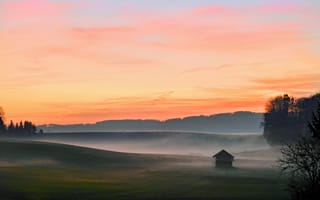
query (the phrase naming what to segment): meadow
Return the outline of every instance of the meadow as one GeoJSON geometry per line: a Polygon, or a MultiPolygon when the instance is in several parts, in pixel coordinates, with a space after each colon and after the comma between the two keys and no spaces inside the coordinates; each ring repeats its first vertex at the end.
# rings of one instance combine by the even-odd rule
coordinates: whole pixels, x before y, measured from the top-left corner
{"type": "Polygon", "coordinates": [[[0,189],[1,199],[105,199],[221,199],[225,200],[238,199],[260,199],[285,199],[287,195],[285,188],[286,178],[280,175],[278,169],[267,163],[258,160],[236,159],[235,168],[227,170],[214,169],[211,157],[198,156],[176,155],[136,154],[114,152],[69,145],[40,142],[2,139],[0,143],[0,189]]]}

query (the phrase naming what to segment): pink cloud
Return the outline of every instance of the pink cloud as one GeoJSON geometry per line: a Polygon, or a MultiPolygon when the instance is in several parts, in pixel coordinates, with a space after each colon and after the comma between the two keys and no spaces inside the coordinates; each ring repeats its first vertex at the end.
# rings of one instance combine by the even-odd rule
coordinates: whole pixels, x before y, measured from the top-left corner
{"type": "Polygon", "coordinates": [[[243,7],[211,6],[209,7],[202,7],[191,10],[171,13],[165,15],[153,15],[147,19],[147,17],[139,18],[141,12],[136,19],[142,25],[136,29],[142,36],[155,34],[162,35],[161,39],[155,42],[151,42],[147,45],[162,49],[201,51],[235,52],[250,51],[255,51],[261,49],[267,50],[290,46],[305,44],[308,39],[303,31],[307,23],[306,21],[293,21],[290,17],[285,20],[274,21],[271,23],[265,19],[275,12],[285,12],[290,15],[294,11],[302,10],[306,11],[308,8],[299,8],[292,6],[285,7],[277,6],[243,7]],[[257,16],[257,12],[263,12],[265,13],[261,16],[257,16]]]}
{"type": "Polygon", "coordinates": [[[309,94],[316,91],[320,84],[319,78],[319,74],[300,74],[302,75],[289,76],[285,77],[273,78],[268,78],[253,80],[256,85],[251,88],[251,89],[256,90],[271,90],[280,93],[284,92],[299,96],[309,94]]]}
{"type": "Polygon", "coordinates": [[[284,93],[288,93],[296,97],[300,97],[307,96],[314,93],[318,91],[319,85],[320,87],[319,73],[314,73],[312,74],[297,74],[282,76],[277,76],[275,73],[274,77],[267,76],[261,78],[257,78],[247,82],[246,84],[235,87],[229,87],[231,86],[223,87],[200,87],[200,89],[216,96],[227,96],[230,98],[234,97],[237,99],[243,97],[249,97],[249,99],[261,98],[264,99],[271,95],[280,95],[284,93]],[[241,91],[241,95],[239,95],[239,91],[241,91]]]}
{"type": "Polygon", "coordinates": [[[211,25],[183,24],[178,21],[174,24],[174,21],[167,22],[163,21],[161,25],[157,23],[158,27],[153,27],[154,31],[158,31],[163,35],[166,40],[152,44],[159,48],[199,51],[205,51],[232,52],[255,51],[261,49],[265,49],[284,47],[288,45],[302,44],[306,42],[306,38],[299,31],[299,24],[289,23],[276,23],[273,25],[256,24],[239,20],[241,21],[234,22],[227,24],[222,25],[216,24],[211,25]],[[238,24],[233,27],[233,23],[238,24]]]}
{"type": "MultiPolygon", "coordinates": [[[[40,56],[61,55],[70,55],[77,58],[106,62],[106,54],[117,57],[117,59],[112,59],[106,63],[119,63],[119,60],[125,60],[140,64],[143,63],[149,63],[152,58],[134,59],[126,59],[125,54],[112,53],[113,49],[125,49],[129,51],[133,49],[142,50],[156,50],[158,53],[172,51],[207,52],[213,51],[219,53],[244,53],[292,47],[300,47],[301,44],[305,44],[308,40],[300,30],[304,23],[276,21],[271,25],[256,21],[255,15],[243,12],[243,8],[218,6],[214,7],[203,7],[181,12],[176,12],[164,15],[158,15],[154,17],[135,18],[131,19],[131,24],[124,26],[107,26],[87,28],[83,27],[65,27],[61,33],[58,29],[47,33],[40,27],[29,27],[28,32],[33,32],[31,30],[37,30],[37,35],[29,37],[34,37],[33,45],[27,44],[40,56]],[[49,34],[50,41],[37,43],[38,35],[42,35],[47,38],[49,34]],[[215,14],[212,16],[205,15],[210,13],[215,14]],[[156,39],[146,39],[147,37],[156,39]]],[[[61,3],[51,3],[46,0],[42,1],[38,0],[25,0],[7,4],[7,12],[11,13],[12,17],[35,16],[41,19],[41,15],[58,15],[66,11],[69,5],[61,3]]],[[[268,6],[255,8],[257,10],[262,9],[267,11],[278,10],[291,10],[291,7],[285,7],[268,6]]],[[[22,36],[16,36],[20,38],[13,38],[12,41],[23,40],[22,36]]],[[[28,38],[29,42],[33,38],[28,38]]]]}
{"type": "Polygon", "coordinates": [[[290,15],[299,14],[305,17],[311,14],[318,14],[320,11],[319,7],[302,6],[294,5],[264,5],[266,6],[261,6],[248,8],[248,11],[259,13],[272,14],[277,13],[283,15],[290,15]]]}
{"type": "Polygon", "coordinates": [[[297,12],[306,11],[307,9],[300,6],[282,6],[274,5],[271,5],[267,6],[261,6],[252,8],[252,10],[260,12],[264,12],[275,13],[277,12],[282,13],[293,13],[297,12]]]}
{"type": "Polygon", "coordinates": [[[108,40],[109,44],[111,42],[128,42],[132,36],[137,36],[138,30],[138,29],[132,26],[120,26],[118,27],[102,27],[84,28],[78,27],[80,28],[74,28],[69,31],[70,36],[80,40],[85,41],[92,43],[104,41],[108,40]]]}
{"type": "Polygon", "coordinates": [[[4,4],[4,16],[6,20],[19,20],[34,19],[46,17],[52,17],[56,16],[61,15],[66,12],[66,11],[69,6],[68,4],[64,3],[53,3],[47,0],[19,0],[21,1],[10,2],[4,4]]]}
{"type": "Polygon", "coordinates": [[[229,13],[234,12],[234,9],[230,7],[224,6],[210,6],[208,7],[204,7],[196,8],[191,11],[192,14],[203,14],[201,15],[210,14],[229,13]]]}
{"type": "Polygon", "coordinates": [[[246,15],[252,13],[262,13],[260,12],[266,13],[273,14],[271,13],[292,14],[297,13],[302,12],[300,13],[305,13],[318,10],[317,8],[308,7],[304,6],[288,5],[264,5],[262,6],[241,7],[221,6],[210,6],[197,8],[193,9],[190,13],[195,14],[218,14],[241,15],[246,15]]]}
{"type": "Polygon", "coordinates": [[[77,38],[78,40],[90,42],[90,44],[104,44],[105,47],[113,44],[129,46],[138,46],[141,48],[156,48],[162,50],[167,49],[176,50],[201,51],[235,52],[250,51],[255,51],[262,48],[266,49],[283,47],[287,45],[291,46],[305,43],[306,39],[300,30],[303,24],[295,22],[275,22],[272,24],[257,23],[255,18],[247,14],[240,16],[239,11],[226,7],[209,7],[205,8],[194,9],[190,12],[180,13],[174,13],[170,15],[147,19],[139,19],[139,24],[134,26],[114,27],[78,28],[72,29],[71,33],[73,37],[77,38]],[[145,38],[153,35],[157,35],[157,40],[141,40],[141,38],[145,38]],[[215,16],[199,16],[198,13],[215,13],[215,16]]]}

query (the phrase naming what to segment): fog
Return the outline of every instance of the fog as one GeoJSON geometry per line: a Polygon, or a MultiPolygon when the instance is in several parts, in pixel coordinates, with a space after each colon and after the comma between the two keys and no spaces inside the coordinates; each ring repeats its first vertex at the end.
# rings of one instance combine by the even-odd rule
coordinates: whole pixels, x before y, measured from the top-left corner
{"type": "MultiPolygon", "coordinates": [[[[153,154],[185,155],[205,156],[206,157],[211,156],[223,149],[235,153],[266,150],[270,148],[264,139],[262,135],[245,134],[231,135],[195,133],[169,132],[111,132],[107,133],[49,133],[36,139],[40,141],[53,142],[73,145],[119,152],[153,154]]],[[[243,153],[241,156],[242,158],[251,157],[252,155],[243,153]]],[[[271,158],[275,152],[269,152],[270,154],[269,158],[271,158]]],[[[255,157],[256,160],[260,155],[256,154],[255,157]]],[[[263,159],[267,158],[264,154],[263,159]]]]}
{"type": "MultiPolygon", "coordinates": [[[[258,134],[247,134],[243,133],[238,135],[214,134],[175,132],[108,132],[104,133],[49,133],[32,137],[24,138],[27,140],[65,144],[117,152],[130,153],[147,154],[149,155],[138,155],[144,159],[150,158],[158,160],[157,164],[157,168],[174,168],[179,167],[206,168],[211,171],[214,164],[214,160],[212,156],[221,150],[224,149],[233,154],[235,159],[234,164],[235,168],[271,168],[277,165],[276,161],[279,159],[280,153],[279,148],[271,148],[266,142],[262,135],[258,134]]],[[[23,160],[1,163],[0,164],[5,166],[16,165],[54,165],[58,163],[48,162],[51,158],[44,155],[44,158],[40,157],[30,158],[32,160],[23,160]]]]}

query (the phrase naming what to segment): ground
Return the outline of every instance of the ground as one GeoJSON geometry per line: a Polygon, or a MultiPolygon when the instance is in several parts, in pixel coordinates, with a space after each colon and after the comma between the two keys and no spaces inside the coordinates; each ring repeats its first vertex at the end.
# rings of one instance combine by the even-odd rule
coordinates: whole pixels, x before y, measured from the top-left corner
{"type": "Polygon", "coordinates": [[[104,151],[66,145],[37,142],[24,142],[13,140],[8,141],[2,140],[0,144],[0,189],[1,199],[221,199],[225,200],[238,199],[248,200],[253,199],[285,199],[287,195],[285,189],[285,178],[280,175],[277,168],[263,167],[263,163],[250,168],[250,162],[256,163],[258,161],[240,160],[236,161],[234,169],[228,170],[213,169],[211,158],[192,156],[167,156],[140,154],[129,154],[104,151]]]}

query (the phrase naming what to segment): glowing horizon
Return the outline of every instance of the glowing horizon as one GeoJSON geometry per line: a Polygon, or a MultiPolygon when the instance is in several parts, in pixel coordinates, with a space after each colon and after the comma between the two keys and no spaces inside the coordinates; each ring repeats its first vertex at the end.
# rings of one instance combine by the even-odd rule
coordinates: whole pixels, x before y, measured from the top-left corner
{"type": "Polygon", "coordinates": [[[0,0],[0,55],[1,91],[0,106],[4,108],[8,120],[30,120],[38,124],[63,123],[88,123],[111,119],[165,119],[195,115],[209,115],[223,112],[246,111],[263,112],[266,101],[273,96],[287,93],[296,97],[308,96],[320,91],[320,28],[317,23],[320,19],[320,2],[311,0],[307,2],[301,0],[283,1],[263,0],[258,2],[251,0],[218,1],[204,0],[170,0],[154,1],[140,0],[138,4],[135,0],[110,1],[92,0],[0,0]]]}

